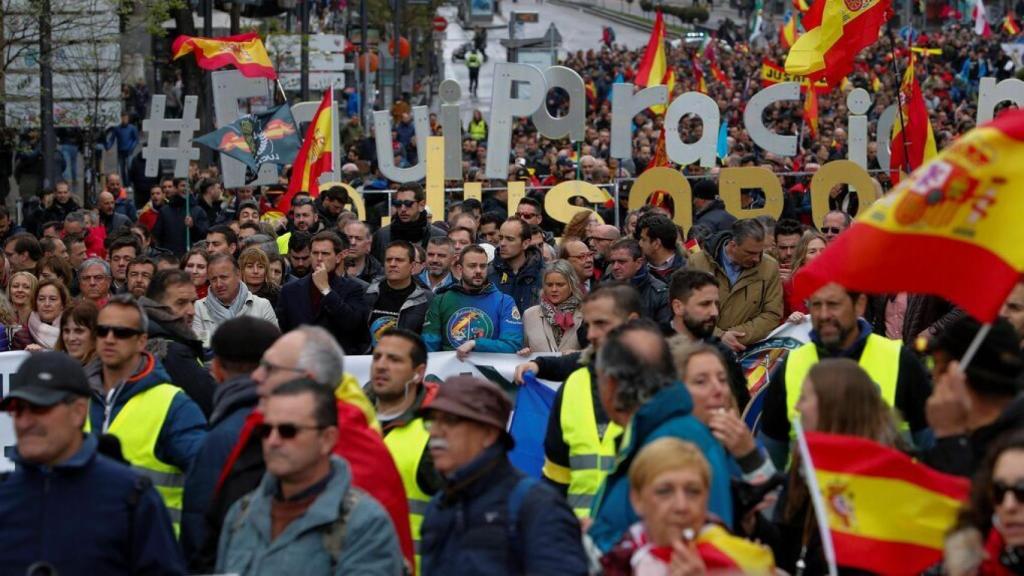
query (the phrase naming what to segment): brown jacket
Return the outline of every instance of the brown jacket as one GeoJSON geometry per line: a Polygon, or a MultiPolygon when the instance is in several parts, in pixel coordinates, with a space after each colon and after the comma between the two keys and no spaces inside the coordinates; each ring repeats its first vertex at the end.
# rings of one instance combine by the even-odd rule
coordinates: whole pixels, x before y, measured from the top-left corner
{"type": "Polygon", "coordinates": [[[714,252],[702,251],[689,257],[688,265],[690,269],[707,271],[717,278],[720,291],[720,313],[715,335],[720,337],[727,329],[745,333],[744,337],[738,339],[741,343],[748,346],[765,338],[783,321],[783,293],[780,280],[777,261],[765,252],[758,266],[742,271],[735,285],[731,287],[728,277],[718,259],[721,248],[732,236],[725,233],[708,245],[714,252]]]}
{"type": "Polygon", "coordinates": [[[551,325],[543,317],[540,306],[536,305],[527,309],[523,315],[524,347],[529,347],[533,353],[558,352],[564,353],[577,351],[582,348],[577,336],[577,332],[583,322],[581,310],[577,310],[574,314],[574,325],[572,329],[564,333],[560,342],[556,345],[551,325]]]}

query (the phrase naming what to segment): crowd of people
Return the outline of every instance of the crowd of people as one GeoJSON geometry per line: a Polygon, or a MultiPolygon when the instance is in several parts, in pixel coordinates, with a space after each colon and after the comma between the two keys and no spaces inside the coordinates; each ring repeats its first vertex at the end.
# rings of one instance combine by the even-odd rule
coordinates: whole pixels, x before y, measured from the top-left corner
{"type": "MultiPolygon", "coordinates": [[[[805,430],[861,437],[906,452],[938,471],[974,479],[973,492],[947,542],[943,569],[952,574],[1009,574],[1024,571],[1024,434],[1023,400],[1024,281],[1015,288],[966,371],[958,367],[981,325],[949,301],[923,294],[867,295],[830,282],[805,299],[796,297],[792,279],[850,227],[857,208],[839,189],[820,228],[813,225],[807,191],[799,178],[783,175],[788,195],[781,218],[739,218],[723,209],[713,169],[681,168],[693,180],[694,227],[683,231],[671,218],[676,206],[585,206],[564,226],[544,211],[544,187],[569,178],[601,183],[642,172],[650,163],[662,120],[645,112],[634,118],[634,157],[621,163],[609,158],[610,85],[635,73],[638,52],[609,48],[568,57],[589,85],[587,139],[578,147],[540,137],[528,119],[514,126],[509,178],[529,181],[526,197],[509,206],[507,189],[490,190],[481,200],[449,195],[443,215],[430,213],[419,183],[388,184],[377,169],[373,143],[353,117],[340,132],[345,146],[344,180],[364,192],[365,215],[341,185],[291,196],[286,215],[276,212],[285,184],[224,190],[217,168],[194,166],[188,178],[160,178],[146,189],[127,187],[124,169],[106,176],[94,210],[80,207],[68,182],[59,182],[18,222],[1,206],[0,351],[28,350],[0,405],[15,422],[14,468],[0,485],[0,573],[118,574],[584,574],[827,573],[827,561],[798,454],[791,449],[796,418],[805,430]],[[511,463],[510,394],[493,382],[465,374],[439,379],[431,373],[430,352],[451,351],[465,362],[484,352],[517,355],[516,384],[538,377],[558,385],[547,423],[536,431],[544,458],[539,479],[511,463]],[[787,354],[760,393],[757,426],[744,417],[753,401],[739,357],[781,325],[810,323],[810,341],[787,354]],[[362,383],[346,371],[345,356],[372,355],[369,379],[362,383]]],[[[780,61],[780,47],[749,47],[724,37],[714,56],[732,84],[708,82],[731,128],[724,166],[763,165],[781,173],[811,172],[828,160],[846,157],[845,106],[839,92],[821,96],[821,133],[791,159],[758,152],[739,122],[765,57],[780,61]]],[[[942,48],[922,66],[922,84],[940,148],[973,126],[978,77],[1006,72],[997,46],[955,26],[913,39],[916,45],[942,48]]],[[[878,76],[871,125],[896,91],[885,43],[866,50],[850,83],[870,88],[878,76]]],[[[468,180],[480,179],[488,125],[475,115],[461,149],[468,180]]],[[[417,161],[408,110],[398,109],[393,139],[398,161],[417,161]]],[[[672,49],[680,90],[693,89],[692,45],[672,49]]],[[[798,129],[799,105],[771,108],[769,120],[779,132],[798,129]]],[[[566,105],[554,91],[548,108],[566,105]]]]}

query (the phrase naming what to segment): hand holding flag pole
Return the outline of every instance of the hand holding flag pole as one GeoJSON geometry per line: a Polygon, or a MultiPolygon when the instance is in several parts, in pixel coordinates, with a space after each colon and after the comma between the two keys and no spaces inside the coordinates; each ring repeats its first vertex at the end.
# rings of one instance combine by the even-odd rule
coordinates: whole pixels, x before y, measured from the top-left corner
{"type": "MultiPolygon", "coordinates": [[[[834,545],[828,520],[827,509],[822,497],[822,493],[818,484],[818,480],[799,416],[790,422],[796,437],[804,475],[812,505],[822,544],[824,558],[828,564],[829,576],[837,576],[838,572],[834,545]]],[[[797,563],[797,573],[802,573],[805,566],[800,565],[804,562],[802,556],[797,563]]]]}

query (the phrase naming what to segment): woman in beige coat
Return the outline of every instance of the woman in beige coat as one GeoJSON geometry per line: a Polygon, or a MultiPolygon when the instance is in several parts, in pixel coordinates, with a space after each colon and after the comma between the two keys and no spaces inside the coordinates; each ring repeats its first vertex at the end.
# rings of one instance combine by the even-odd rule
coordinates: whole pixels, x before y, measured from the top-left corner
{"type": "Polygon", "coordinates": [[[532,353],[571,352],[583,348],[576,334],[583,322],[581,309],[582,293],[574,268],[567,260],[555,260],[544,269],[540,303],[527,309],[523,315],[524,333],[524,347],[518,354],[525,356],[532,353]]]}

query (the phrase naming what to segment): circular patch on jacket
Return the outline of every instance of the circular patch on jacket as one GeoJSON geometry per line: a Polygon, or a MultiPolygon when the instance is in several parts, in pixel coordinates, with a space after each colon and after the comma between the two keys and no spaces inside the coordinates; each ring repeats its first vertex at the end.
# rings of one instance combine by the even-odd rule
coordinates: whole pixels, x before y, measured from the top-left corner
{"type": "Polygon", "coordinates": [[[479,308],[471,307],[463,307],[450,316],[446,326],[447,338],[452,347],[457,348],[467,341],[492,337],[494,330],[493,322],[489,316],[479,308]]]}
{"type": "Polygon", "coordinates": [[[371,323],[370,328],[370,332],[374,345],[379,342],[381,336],[386,330],[398,327],[398,318],[394,316],[380,316],[371,323]]]}

